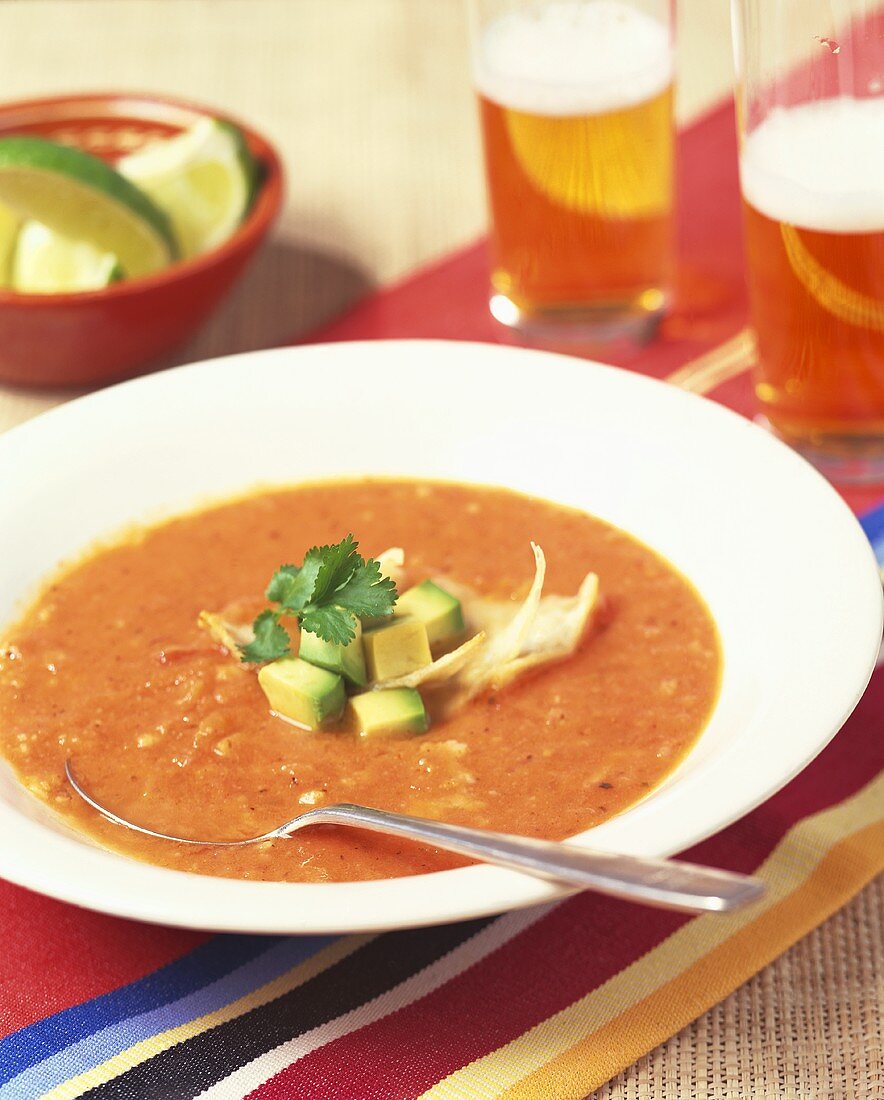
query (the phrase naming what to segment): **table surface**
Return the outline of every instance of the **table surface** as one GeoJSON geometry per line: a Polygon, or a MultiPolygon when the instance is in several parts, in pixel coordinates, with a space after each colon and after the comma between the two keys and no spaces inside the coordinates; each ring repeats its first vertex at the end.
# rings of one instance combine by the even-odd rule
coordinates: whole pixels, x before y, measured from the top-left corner
{"type": "MultiPolygon", "coordinates": [[[[4,98],[122,87],[177,94],[210,103],[253,122],[279,146],[289,174],[290,191],[277,235],[220,313],[178,359],[182,362],[293,340],[336,314],[361,295],[482,234],[485,216],[477,127],[469,82],[464,6],[460,0],[126,0],[22,0],[0,4],[0,62],[4,98]]],[[[604,1087],[593,1100],[730,1100],[734,1098],[797,1100],[884,1095],[880,1012],[884,931],[884,883],[879,882],[734,994],[604,1087]]],[[[680,0],[678,118],[687,123],[729,92],[732,77],[728,0],[680,0]]],[[[15,391],[0,387],[0,432],[68,398],[71,394],[15,391]]]]}

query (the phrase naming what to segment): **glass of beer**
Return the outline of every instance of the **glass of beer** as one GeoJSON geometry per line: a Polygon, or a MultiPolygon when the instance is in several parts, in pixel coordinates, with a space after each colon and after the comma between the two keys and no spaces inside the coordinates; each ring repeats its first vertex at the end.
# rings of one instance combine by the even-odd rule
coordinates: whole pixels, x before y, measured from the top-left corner
{"type": "Polygon", "coordinates": [[[667,305],[673,264],[673,16],[670,0],[472,0],[474,80],[479,100],[490,214],[491,310],[496,319],[530,337],[594,341],[651,335],[667,305]]]}
{"type": "Polygon", "coordinates": [[[757,342],[756,393],[771,427],[836,481],[884,479],[884,8],[879,0],[733,0],[741,175],[751,316],[757,342]]]}

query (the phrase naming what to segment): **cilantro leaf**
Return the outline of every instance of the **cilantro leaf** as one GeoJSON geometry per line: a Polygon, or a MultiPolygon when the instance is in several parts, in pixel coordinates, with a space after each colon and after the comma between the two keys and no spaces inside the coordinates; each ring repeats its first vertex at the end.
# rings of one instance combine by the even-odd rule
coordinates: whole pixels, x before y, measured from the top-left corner
{"type": "Polygon", "coordinates": [[[335,593],[335,604],[359,617],[377,617],[391,614],[397,595],[395,583],[388,577],[383,577],[380,572],[380,563],[375,559],[361,562],[343,587],[335,593]]]}
{"type": "Polygon", "coordinates": [[[379,562],[373,559],[365,560],[358,552],[358,543],[350,533],[338,544],[312,547],[306,554],[302,565],[285,564],[275,572],[266,590],[267,599],[278,606],[276,610],[265,610],[254,621],[255,640],[240,650],[244,661],[254,663],[274,660],[291,652],[290,638],[280,619],[283,614],[295,615],[303,628],[328,642],[345,645],[355,638],[357,617],[377,617],[391,614],[397,595],[394,581],[381,575],[379,562]]]}
{"type": "Polygon", "coordinates": [[[303,613],[301,621],[303,628],[309,632],[315,634],[324,641],[346,645],[355,638],[355,620],[351,614],[339,607],[330,605],[326,606],[310,605],[303,613]]]}
{"type": "Polygon", "coordinates": [[[313,547],[305,557],[305,568],[309,562],[319,559],[320,563],[312,596],[311,603],[321,606],[329,602],[332,595],[347,582],[355,570],[364,561],[357,551],[358,544],[352,534],[348,534],[341,542],[333,546],[313,547]]]}
{"type": "Polygon", "coordinates": [[[271,610],[265,610],[255,620],[253,626],[255,637],[253,641],[241,648],[242,659],[247,663],[259,663],[276,660],[291,653],[289,634],[278,620],[279,613],[271,610]]]}
{"type": "Polygon", "coordinates": [[[284,564],[277,569],[265,591],[266,598],[272,602],[281,602],[284,594],[288,591],[293,580],[301,571],[299,567],[292,564],[284,564]]]}
{"type": "Polygon", "coordinates": [[[311,556],[312,551],[307,554],[302,568],[291,565],[284,565],[274,574],[265,594],[269,600],[280,604],[281,608],[291,613],[298,613],[313,597],[317,576],[321,567],[321,560],[311,556]]]}

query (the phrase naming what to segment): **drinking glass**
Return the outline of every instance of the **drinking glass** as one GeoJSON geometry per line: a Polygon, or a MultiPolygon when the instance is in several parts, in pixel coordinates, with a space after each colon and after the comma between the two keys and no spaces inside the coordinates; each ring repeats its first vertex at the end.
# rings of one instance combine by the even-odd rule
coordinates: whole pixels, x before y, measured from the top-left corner
{"type": "Polygon", "coordinates": [[[884,11],[880,0],[733,0],[741,178],[751,315],[757,343],[756,394],[773,429],[836,480],[877,480],[884,476],[884,11]]]}
{"type": "Polygon", "coordinates": [[[490,214],[491,310],[497,320],[533,336],[595,340],[650,334],[667,304],[673,260],[673,15],[670,0],[471,0],[473,76],[479,103],[490,214]]]}

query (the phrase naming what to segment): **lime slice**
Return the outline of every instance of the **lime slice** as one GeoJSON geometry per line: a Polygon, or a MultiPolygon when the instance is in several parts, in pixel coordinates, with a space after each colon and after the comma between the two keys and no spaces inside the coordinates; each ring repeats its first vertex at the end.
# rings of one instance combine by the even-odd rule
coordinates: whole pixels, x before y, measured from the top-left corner
{"type": "Polygon", "coordinates": [[[69,238],[88,241],[101,251],[114,253],[130,277],[146,274],[169,264],[177,256],[177,246],[166,215],[132,183],[103,161],[77,149],[27,136],[0,138],[0,201],[24,218],[38,221],[57,233],[69,238]]]}
{"type": "Polygon", "coordinates": [[[603,114],[556,117],[505,109],[504,120],[513,154],[533,186],[554,204],[591,216],[614,219],[654,217],[665,213],[670,208],[672,165],[670,115],[671,94],[670,90],[638,108],[628,108],[603,114]]]}
{"type": "Polygon", "coordinates": [[[62,293],[99,289],[123,278],[123,268],[115,254],[100,250],[88,242],[71,239],[55,232],[36,221],[27,221],[20,229],[12,262],[11,285],[16,291],[27,293],[62,293]]]}
{"type": "Polygon", "coordinates": [[[231,235],[246,213],[252,198],[256,175],[256,164],[239,129],[227,122],[206,118],[174,138],[157,142],[118,161],[118,169],[154,200],[170,216],[183,256],[193,256],[218,245],[231,235]]]}
{"type": "Polygon", "coordinates": [[[795,226],[781,223],[779,227],[787,258],[796,276],[806,290],[821,306],[840,320],[856,327],[880,333],[884,331],[884,302],[854,289],[825,267],[812,253],[795,226]]]}
{"type": "Polygon", "coordinates": [[[0,206],[0,286],[5,287],[10,286],[12,261],[19,230],[20,218],[6,207],[0,206]]]}

